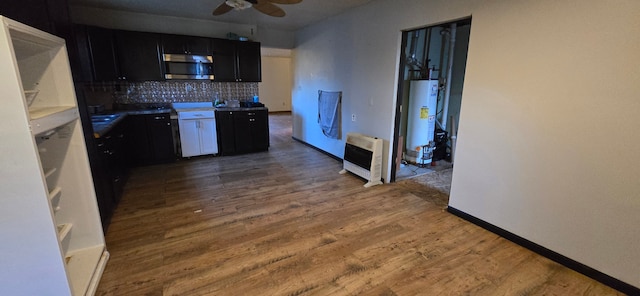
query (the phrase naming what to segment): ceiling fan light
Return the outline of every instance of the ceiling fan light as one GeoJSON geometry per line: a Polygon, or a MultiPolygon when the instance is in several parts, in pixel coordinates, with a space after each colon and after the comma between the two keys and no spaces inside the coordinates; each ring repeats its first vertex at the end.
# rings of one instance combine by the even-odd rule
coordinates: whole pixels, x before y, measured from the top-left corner
{"type": "Polygon", "coordinates": [[[243,10],[252,7],[252,5],[250,2],[243,0],[228,0],[224,2],[226,3],[225,4],[237,10],[243,10]]]}

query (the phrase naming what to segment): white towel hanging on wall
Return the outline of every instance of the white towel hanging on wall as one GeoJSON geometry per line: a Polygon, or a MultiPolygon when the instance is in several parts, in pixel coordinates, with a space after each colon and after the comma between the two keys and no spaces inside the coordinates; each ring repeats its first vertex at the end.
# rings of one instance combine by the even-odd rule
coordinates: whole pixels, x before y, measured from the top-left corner
{"type": "Polygon", "coordinates": [[[341,109],[340,111],[342,91],[326,91],[318,90],[318,122],[323,132],[323,134],[329,138],[336,139],[340,139],[341,135],[341,109]]]}

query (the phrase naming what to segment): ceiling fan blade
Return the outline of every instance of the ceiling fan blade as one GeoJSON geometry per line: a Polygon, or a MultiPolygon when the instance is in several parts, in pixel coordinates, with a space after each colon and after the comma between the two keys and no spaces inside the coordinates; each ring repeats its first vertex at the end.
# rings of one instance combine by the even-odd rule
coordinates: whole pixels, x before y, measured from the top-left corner
{"type": "Polygon", "coordinates": [[[230,11],[234,8],[230,6],[224,2],[216,8],[213,12],[212,14],[216,16],[219,15],[221,15],[230,11]]]}
{"type": "Polygon", "coordinates": [[[286,15],[286,13],[280,8],[270,2],[266,0],[259,0],[256,2],[258,3],[253,5],[254,8],[261,12],[270,16],[277,17],[282,17],[286,15]]]}
{"type": "Polygon", "coordinates": [[[268,0],[269,2],[277,4],[297,4],[303,1],[301,0],[268,0]]]}

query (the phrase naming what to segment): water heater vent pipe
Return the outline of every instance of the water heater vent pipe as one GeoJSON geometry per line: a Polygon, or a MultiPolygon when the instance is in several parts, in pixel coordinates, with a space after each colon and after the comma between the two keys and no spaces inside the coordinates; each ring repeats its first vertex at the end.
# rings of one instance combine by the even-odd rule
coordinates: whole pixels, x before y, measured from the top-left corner
{"type": "Polygon", "coordinates": [[[450,25],[450,29],[449,44],[450,42],[447,69],[447,75],[445,89],[445,94],[444,99],[443,110],[441,120],[442,118],[441,126],[443,130],[446,130],[447,119],[448,117],[448,112],[451,90],[452,68],[454,59],[454,55],[456,34],[457,25],[454,23],[450,25]]]}

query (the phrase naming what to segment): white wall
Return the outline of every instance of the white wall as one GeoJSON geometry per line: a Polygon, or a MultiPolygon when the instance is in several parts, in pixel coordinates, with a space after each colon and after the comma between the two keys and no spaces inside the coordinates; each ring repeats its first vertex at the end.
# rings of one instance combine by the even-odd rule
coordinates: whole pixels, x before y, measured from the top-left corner
{"type": "Polygon", "coordinates": [[[262,82],[259,83],[259,93],[260,101],[268,107],[270,112],[287,111],[291,111],[292,69],[291,50],[267,48],[261,48],[262,82]]]}
{"type": "Polygon", "coordinates": [[[294,136],[337,156],[341,156],[344,142],[325,139],[316,123],[318,89],[343,90],[343,132],[361,132],[385,139],[385,175],[388,179],[390,160],[389,142],[392,138],[400,38],[402,30],[473,16],[450,205],[456,208],[635,286],[640,288],[640,166],[639,139],[640,119],[635,112],[640,109],[640,17],[640,2],[635,0],[603,1],[599,0],[481,1],[405,0],[402,6],[391,0],[376,0],[366,5],[297,32],[294,54],[294,89],[293,94],[294,136]],[[351,113],[357,114],[359,120],[352,123],[349,119],[351,113]]]}
{"type": "Polygon", "coordinates": [[[639,130],[640,90],[640,1],[605,1],[523,1],[474,11],[462,106],[459,139],[450,205],[640,288],[640,178],[639,130]]]}
{"type": "Polygon", "coordinates": [[[330,18],[322,22],[299,31],[296,35],[296,47],[294,51],[293,122],[293,136],[339,157],[343,156],[345,134],[349,132],[359,132],[384,139],[383,176],[387,182],[390,176],[391,153],[389,149],[389,142],[393,136],[399,58],[402,30],[468,17],[471,13],[470,1],[434,1],[445,5],[428,5],[429,1],[410,0],[400,5],[393,1],[377,0],[338,16],[330,18]],[[332,140],[325,137],[317,123],[317,93],[319,89],[343,91],[342,120],[342,140],[332,140]],[[351,121],[351,114],[356,114],[356,122],[351,121]]]}

